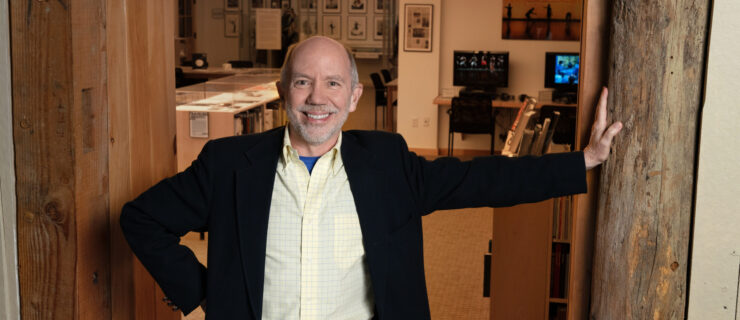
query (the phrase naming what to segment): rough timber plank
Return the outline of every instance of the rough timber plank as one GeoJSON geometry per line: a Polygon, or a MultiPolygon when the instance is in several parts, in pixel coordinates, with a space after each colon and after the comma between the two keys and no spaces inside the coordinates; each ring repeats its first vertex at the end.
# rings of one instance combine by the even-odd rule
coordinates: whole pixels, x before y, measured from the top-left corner
{"type": "Polygon", "coordinates": [[[694,182],[697,127],[703,82],[708,8],[708,1],[669,0],[647,1],[616,0],[612,2],[611,11],[609,97],[610,121],[620,120],[626,125],[613,145],[614,153],[602,168],[594,260],[591,319],[683,319],[686,300],[688,251],[694,182]]]}

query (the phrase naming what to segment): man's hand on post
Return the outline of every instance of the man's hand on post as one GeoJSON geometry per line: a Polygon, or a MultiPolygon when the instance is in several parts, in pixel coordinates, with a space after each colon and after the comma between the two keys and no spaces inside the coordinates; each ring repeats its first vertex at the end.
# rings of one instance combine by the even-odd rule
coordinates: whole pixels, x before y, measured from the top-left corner
{"type": "Polygon", "coordinates": [[[620,132],[623,127],[622,122],[616,122],[612,124],[607,128],[607,105],[608,89],[604,87],[601,94],[597,107],[595,119],[592,128],[589,144],[585,147],[583,151],[587,170],[594,168],[604,162],[609,157],[611,145],[614,136],[620,132]]]}

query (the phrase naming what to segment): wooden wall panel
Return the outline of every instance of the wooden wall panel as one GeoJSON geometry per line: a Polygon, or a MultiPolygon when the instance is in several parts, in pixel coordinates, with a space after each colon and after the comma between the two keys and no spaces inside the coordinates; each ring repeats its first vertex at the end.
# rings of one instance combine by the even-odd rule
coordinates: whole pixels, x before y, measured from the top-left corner
{"type": "Polygon", "coordinates": [[[111,192],[110,211],[111,246],[115,253],[110,257],[113,271],[113,319],[179,319],[180,312],[174,312],[161,302],[163,295],[147,272],[135,258],[122,236],[118,222],[121,206],[160,180],[177,172],[174,150],[175,123],[174,90],[174,10],[175,6],[172,1],[155,2],[140,0],[131,1],[108,0],[108,45],[111,51],[108,66],[109,70],[110,124],[110,184],[111,192]]]}
{"type": "Polygon", "coordinates": [[[641,1],[617,0],[611,3],[609,73],[611,121],[621,120],[625,127],[614,142],[612,155],[602,168],[594,258],[591,319],[683,319],[686,304],[688,248],[692,212],[698,117],[702,94],[708,15],[708,1],[679,0],[641,1]]]}

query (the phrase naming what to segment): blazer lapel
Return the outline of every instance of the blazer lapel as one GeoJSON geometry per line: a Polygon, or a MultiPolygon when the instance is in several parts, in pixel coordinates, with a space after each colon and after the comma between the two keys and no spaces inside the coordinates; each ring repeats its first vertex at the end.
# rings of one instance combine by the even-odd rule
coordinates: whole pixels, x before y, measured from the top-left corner
{"type": "Polygon", "coordinates": [[[264,139],[246,152],[245,168],[237,171],[235,176],[236,194],[236,215],[238,236],[244,275],[251,308],[254,312],[254,319],[261,319],[261,313],[263,294],[266,241],[271,198],[284,130],[277,129],[264,135],[264,139]]]}
{"type": "Polygon", "coordinates": [[[384,178],[383,170],[377,167],[376,155],[363,148],[352,134],[343,133],[343,139],[341,149],[342,158],[349,182],[359,219],[367,261],[374,293],[376,308],[379,314],[384,313],[387,272],[388,267],[387,252],[390,241],[387,223],[383,216],[383,200],[379,195],[378,191],[387,182],[384,178]]]}

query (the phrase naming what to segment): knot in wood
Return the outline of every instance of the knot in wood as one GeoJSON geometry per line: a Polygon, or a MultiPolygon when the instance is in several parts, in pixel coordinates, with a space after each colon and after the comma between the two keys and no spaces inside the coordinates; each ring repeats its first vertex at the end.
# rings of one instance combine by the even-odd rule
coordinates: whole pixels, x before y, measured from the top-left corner
{"type": "Polygon", "coordinates": [[[60,212],[59,208],[59,204],[55,201],[51,201],[44,206],[44,214],[48,216],[52,221],[57,222],[57,223],[62,221],[63,220],[63,216],[62,212],[60,212]]]}
{"type": "Polygon", "coordinates": [[[670,267],[672,271],[676,271],[679,266],[678,262],[674,261],[670,266],[670,267]]]}

